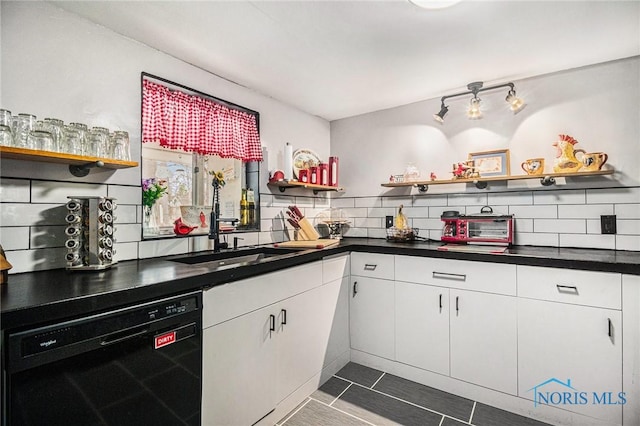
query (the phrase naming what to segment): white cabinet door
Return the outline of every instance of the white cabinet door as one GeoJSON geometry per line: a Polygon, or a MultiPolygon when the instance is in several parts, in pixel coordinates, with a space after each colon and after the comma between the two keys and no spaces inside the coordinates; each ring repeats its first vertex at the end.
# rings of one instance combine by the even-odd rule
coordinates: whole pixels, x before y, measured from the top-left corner
{"type": "Polygon", "coordinates": [[[404,282],[395,282],[395,323],[396,359],[401,362],[449,376],[449,289],[445,288],[404,282]]]}
{"type": "Polygon", "coordinates": [[[511,394],[517,395],[517,305],[515,297],[450,289],[450,369],[452,377],[511,394]]]}
{"type": "Polygon", "coordinates": [[[395,331],[394,320],[394,281],[358,276],[351,276],[350,311],[350,332],[352,348],[385,358],[393,360],[395,350],[394,335],[395,331]]]}
{"type": "Polygon", "coordinates": [[[622,392],[622,333],[621,312],[616,310],[525,299],[519,299],[518,308],[519,396],[533,400],[539,393],[550,392],[571,392],[575,391],[555,382],[535,388],[553,378],[566,384],[569,379],[572,387],[578,392],[585,392],[586,401],[580,397],[577,404],[561,403],[557,407],[602,419],[609,424],[621,424],[622,409],[618,399],[618,392],[622,392]],[[601,395],[612,391],[611,398],[605,397],[610,404],[594,403],[594,391],[603,402],[601,395]]]}
{"type": "Polygon", "coordinates": [[[267,307],[203,330],[203,371],[202,422],[203,426],[244,425],[252,425],[276,407],[277,399],[274,385],[276,378],[276,333],[269,330],[275,319],[270,317],[273,313],[273,307],[267,307]]]}
{"type": "Polygon", "coordinates": [[[277,325],[278,365],[277,389],[278,401],[282,400],[322,370],[325,355],[331,329],[331,316],[335,308],[328,305],[331,290],[339,286],[340,282],[336,280],[335,285],[324,285],[288,299],[278,304],[276,313],[278,317],[277,325]]]}

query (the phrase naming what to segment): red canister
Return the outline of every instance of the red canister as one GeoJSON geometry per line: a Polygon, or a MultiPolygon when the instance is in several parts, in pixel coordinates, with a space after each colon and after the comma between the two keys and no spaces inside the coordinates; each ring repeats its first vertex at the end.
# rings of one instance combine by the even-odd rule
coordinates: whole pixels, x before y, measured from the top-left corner
{"type": "Polygon", "coordinates": [[[318,178],[319,184],[327,186],[328,184],[329,186],[329,165],[326,163],[320,163],[318,167],[319,171],[318,172],[319,176],[318,178]]]}
{"type": "Polygon", "coordinates": [[[308,183],[309,181],[309,170],[305,169],[301,169],[303,170],[299,170],[298,174],[298,178],[299,182],[308,183]]]}
{"type": "Polygon", "coordinates": [[[313,166],[309,168],[310,172],[310,183],[313,184],[317,184],[319,183],[318,174],[318,168],[317,166],[313,166]]]}
{"type": "Polygon", "coordinates": [[[329,157],[329,180],[328,185],[331,186],[338,186],[338,157],[332,156],[333,157],[329,157]]]}

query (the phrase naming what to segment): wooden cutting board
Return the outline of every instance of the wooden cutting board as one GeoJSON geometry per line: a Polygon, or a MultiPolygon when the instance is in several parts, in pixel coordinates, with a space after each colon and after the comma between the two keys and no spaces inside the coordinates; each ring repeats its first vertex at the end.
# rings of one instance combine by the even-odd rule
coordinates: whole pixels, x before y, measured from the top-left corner
{"type": "Polygon", "coordinates": [[[292,248],[311,248],[320,249],[339,244],[340,240],[338,239],[320,239],[318,240],[308,240],[288,241],[274,244],[275,247],[292,248]]]}

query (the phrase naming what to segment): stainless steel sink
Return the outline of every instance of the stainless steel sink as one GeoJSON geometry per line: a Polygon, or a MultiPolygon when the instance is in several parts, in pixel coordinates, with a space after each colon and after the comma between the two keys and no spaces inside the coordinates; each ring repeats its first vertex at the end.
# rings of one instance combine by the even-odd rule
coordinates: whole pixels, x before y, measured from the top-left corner
{"type": "Polygon", "coordinates": [[[301,251],[298,249],[284,249],[272,247],[257,247],[255,248],[234,250],[219,252],[196,253],[192,254],[168,259],[169,260],[180,263],[196,265],[200,267],[205,267],[209,269],[226,269],[232,267],[257,263],[264,259],[278,257],[301,251]]]}

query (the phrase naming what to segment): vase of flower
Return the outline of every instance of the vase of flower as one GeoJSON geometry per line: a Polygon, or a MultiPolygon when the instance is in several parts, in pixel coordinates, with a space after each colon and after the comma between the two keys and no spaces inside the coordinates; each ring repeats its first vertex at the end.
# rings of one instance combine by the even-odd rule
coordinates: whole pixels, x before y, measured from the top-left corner
{"type": "Polygon", "coordinates": [[[166,181],[152,178],[142,180],[143,200],[143,216],[142,220],[143,236],[153,236],[159,234],[159,227],[156,220],[155,209],[156,202],[165,194],[167,190],[166,181]]]}

